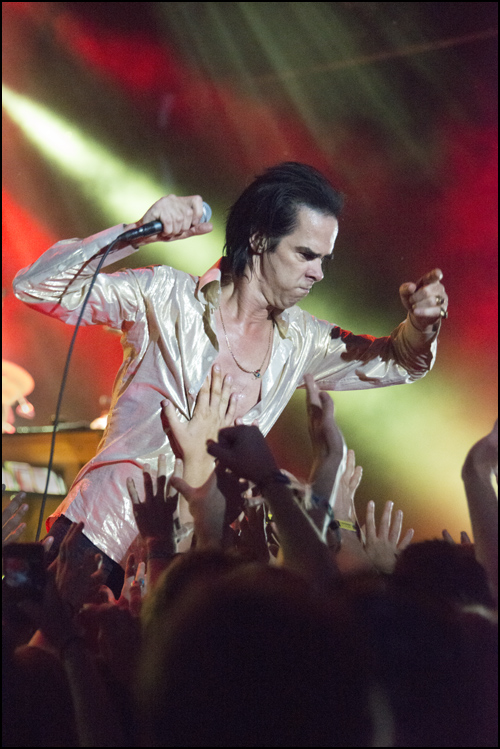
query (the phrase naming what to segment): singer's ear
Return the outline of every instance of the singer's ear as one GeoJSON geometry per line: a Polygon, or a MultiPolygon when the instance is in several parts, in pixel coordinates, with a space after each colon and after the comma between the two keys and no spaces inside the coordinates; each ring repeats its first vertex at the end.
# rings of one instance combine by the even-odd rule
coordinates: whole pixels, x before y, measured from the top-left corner
{"type": "Polygon", "coordinates": [[[264,237],[259,233],[254,233],[250,238],[250,248],[253,254],[261,254],[266,251],[267,247],[267,243],[264,237]]]}

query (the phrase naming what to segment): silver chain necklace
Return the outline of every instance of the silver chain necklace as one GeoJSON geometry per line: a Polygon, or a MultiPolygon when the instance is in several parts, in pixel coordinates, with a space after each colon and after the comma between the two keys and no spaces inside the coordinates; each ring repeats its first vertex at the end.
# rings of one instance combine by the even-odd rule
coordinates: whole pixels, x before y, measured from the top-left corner
{"type": "Polygon", "coordinates": [[[221,306],[219,306],[219,311],[224,333],[227,345],[230,353],[234,361],[240,370],[246,373],[253,374],[256,379],[261,378],[261,370],[264,365],[268,355],[272,340],[272,335],[274,327],[274,321],[273,323],[270,332],[268,345],[264,359],[261,365],[258,369],[254,370],[247,370],[240,365],[235,356],[231,348],[225,327],[222,314],[221,306]]]}

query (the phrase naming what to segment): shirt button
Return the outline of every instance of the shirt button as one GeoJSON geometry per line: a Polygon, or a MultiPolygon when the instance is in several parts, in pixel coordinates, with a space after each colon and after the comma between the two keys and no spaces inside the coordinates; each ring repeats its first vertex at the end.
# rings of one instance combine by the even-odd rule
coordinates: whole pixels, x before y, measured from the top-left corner
{"type": "Polygon", "coordinates": [[[192,395],[194,395],[195,392],[193,388],[190,388],[189,390],[189,394],[192,395]]]}
{"type": "Polygon", "coordinates": [[[210,362],[212,362],[214,358],[213,356],[209,356],[208,358],[207,356],[207,361],[210,362]]]}

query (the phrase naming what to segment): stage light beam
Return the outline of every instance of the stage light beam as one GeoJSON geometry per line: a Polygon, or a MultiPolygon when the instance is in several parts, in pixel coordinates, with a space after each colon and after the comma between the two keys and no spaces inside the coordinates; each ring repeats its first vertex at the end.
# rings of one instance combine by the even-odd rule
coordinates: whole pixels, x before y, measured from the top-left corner
{"type": "MultiPolygon", "coordinates": [[[[110,223],[130,222],[135,220],[163,195],[176,192],[174,186],[167,188],[137,168],[125,162],[79,128],[45,107],[3,85],[2,89],[3,107],[11,118],[46,159],[57,166],[63,174],[76,181],[86,198],[97,203],[109,218],[110,223]]],[[[216,229],[208,236],[189,238],[189,253],[184,245],[157,245],[162,262],[173,265],[187,272],[200,274],[220,256],[224,240],[220,229],[216,229]]]]}

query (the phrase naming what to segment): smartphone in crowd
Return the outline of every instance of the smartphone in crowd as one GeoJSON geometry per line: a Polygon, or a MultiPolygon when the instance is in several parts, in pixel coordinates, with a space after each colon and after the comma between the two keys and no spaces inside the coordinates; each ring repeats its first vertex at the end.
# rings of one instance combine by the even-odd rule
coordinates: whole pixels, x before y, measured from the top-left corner
{"type": "Polygon", "coordinates": [[[4,546],[2,551],[3,563],[3,600],[9,602],[17,602],[28,599],[38,602],[42,601],[44,593],[46,578],[45,563],[45,553],[42,544],[36,543],[12,543],[4,546]]]}

